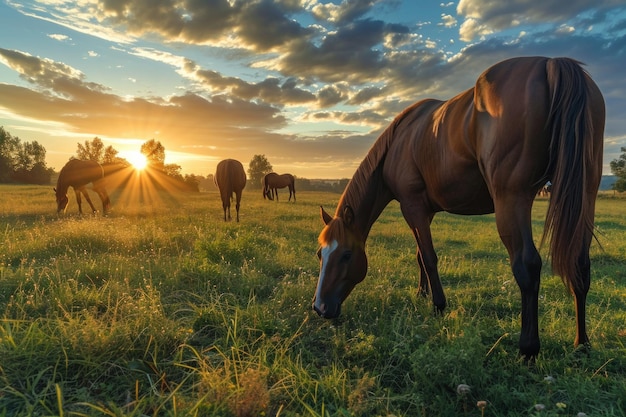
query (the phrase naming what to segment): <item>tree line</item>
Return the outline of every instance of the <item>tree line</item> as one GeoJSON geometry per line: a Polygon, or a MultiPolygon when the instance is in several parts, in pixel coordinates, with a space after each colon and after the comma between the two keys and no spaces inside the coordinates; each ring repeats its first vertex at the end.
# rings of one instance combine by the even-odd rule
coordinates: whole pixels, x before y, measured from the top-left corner
{"type": "MultiPolygon", "coordinates": [[[[55,172],[53,168],[48,168],[45,161],[46,149],[36,141],[24,142],[19,138],[11,135],[0,125],[0,183],[49,184],[55,172]]],[[[165,148],[160,142],[154,139],[150,139],[141,145],[140,152],[146,157],[149,167],[158,171],[177,181],[180,185],[180,190],[194,191],[214,189],[213,173],[205,176],[192,174],[181,174],[181,166],[176,164],[165,164],[165,148]]],[[[95,161],[102,164],[113,164],[118,163],[130,165],[124,158],[119,157],[119,152],[111,146],[105,146],[100,138],[96,137],[83,143],[77,143],[76,155],[71,158],[95,161]]],[[[319,191],[342,192],[349,181],[348,179],[332,180],[316,180],[296,177],[296,189],[304,191],[319,191]]],[[[261,188],[261,181],[264,175],[273,171],[273,167],[265,155],[254,155],[248,166],[248,187],[253,188],[261,188]]],[[[626,191],[626,147],[622,147],[620,157],[610,162],[611,171],[616,177],[616,181],[612,187],[615,191],[620,192],[626,191]]]]}
{"type": "Polygon", "coordinates": [[[54,171],[52,168],[48,168],[45,161],[46,151],[44,147],[36,141],[28,142],[22,142],[20,138],[12,135],[0,126],[0,183],[49,184],[54,171]]]}
{"type": "MultiPolygon", "coordinates": [[[[49,185],[56,171],[46,165],[46,149],[36,141],[28,142],[22,142],[20,138],[13,136],[0,126],[0,183],[13,183],[49,185]]],[[[181,190],[190,191],[211,190],[215,189],[214,178],[212,173],[205,176],[193,174],[181,174],[181,166],[174,164],[165,164],[165,148],[158,140],[150,139],[141,145],[140,152],[147,158],[147,166],[177,181],[180,185],[181,190]]],[[[103,142],[98,136],[91,140],[86,140],[82,143],[77,143],[76,154],[69,159],[92,160],[101,164],[118,164],[131,165],[127,160],[119,156],[119,151],[112,146],[105,146],[103,142]]],[[[261,180],[268,172],[273,172],[273,168],[265,155],[254,155],[248,166],[248,188],[261,189],[261,180]]],[[[305,191],[319,191],[342,192],[347,184],[348,179],[330,181],[324,180],[313,180],[296,177],[296,188],[305,191]]]]}

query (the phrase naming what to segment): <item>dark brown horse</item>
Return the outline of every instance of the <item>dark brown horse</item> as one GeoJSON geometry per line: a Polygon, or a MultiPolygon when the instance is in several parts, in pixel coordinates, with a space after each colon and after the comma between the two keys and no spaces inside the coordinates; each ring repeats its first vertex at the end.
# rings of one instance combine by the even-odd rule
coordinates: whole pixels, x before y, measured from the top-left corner
{"type": "Polygon", "coordinates": [[[243,166],[239,161],[232,159],[227,159],[220,162],[217,166],[216,173],[214,179],[216,184],[219,188],[224,212],[224,221],[231,220],[230,207],[233,194],[236,196],[236,220],[239,221],[239,211],[242,192],[246,184],[246,175],[243,166]]]}
{"type": "Polygon", "coordinates": [[[550,237],[549,253],[554,273],[559,274],[575,298],[577,328],[575,345],[588,344],[585,319],[586,298],[590,285],[590,244],[593,237],[595,201],[601,177],[605,107],[601,92],[577,61],[565,58],[524,57],[506,60],[491,67],[479,77],[475,86],[447,101],[427,100],[416,103],[402,112],[380,136],[360,165],[341,197],[333,219],[322,207],[321,214],[326,225],[319,236],[321,268],[313,304],[314,311],[326,318],[338,317],[342,303],[367,272],[366,240],[373,224],[390,201],[396,199],[417,243],[417,259],[420,270],[420,290],[424,293],[431,291],[434,305],[439,312],[444,310],[446,301],[437,268],[438,259],[433,246],[430,225],[436,213],[442,211],[465,215],[495,213],[497,230],[508,252],[513,274],[520,288],[522,301],[520,351],[527,358],[534,357],[540,350],[538,322],[538,297],[542,260],[533,242],[531,227],[531,207],[538,190],[549,180],[553,184],[543,237],[550,237]]]}
{"type": "Polygon", "coordinates": [[[82,215],[82,208],[81,193],[85,197],[91,208],[93,213],[97,212],[89,196],[86,186],[92,182],[93,189],[99,196],[102,202],[103,208],[103,213],[108,213],[110,206],[110,200],[105,187],[105,170],[103,166],[96,162],[88,160],[71,159],[61,170],[57,181],[57,185],[54,189],[56,194],[57,208],[58,213],[64,212],[67,208],[68,202],[67,192],[69,187],[74,188],[79,211],[82,215]]]}
{"type": "Polygon", "coordinates": [[[265,175],[262,180],[263,190],[263,197],[272,200],[276,199],[278,202],[278,188],[282,188],[289,187],[289,197],[288,201],[290,201],[293,195],[294,202],[296,202],[295,181],[294,176],[288,173],[280,175],[272,172],[265,175]]]}

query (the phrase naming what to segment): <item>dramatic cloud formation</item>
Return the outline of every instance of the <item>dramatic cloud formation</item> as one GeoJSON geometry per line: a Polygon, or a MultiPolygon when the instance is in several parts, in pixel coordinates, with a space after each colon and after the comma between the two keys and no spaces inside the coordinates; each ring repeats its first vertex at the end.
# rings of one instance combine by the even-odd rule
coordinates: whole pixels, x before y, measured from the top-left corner
{"type": "Polygon", "coordinates": [[[4,40],[0,54],[0,125],[27,140],[38,139],[49,151],[52,166],[59,168],[75,151],[75,143],[98,136],[118,148],[154,138],[160,141],[186,172],[205,174],[213,171],[215,160],[233,156],[246,163],[256,154],[265,154],[277,169],[308,177],[349,177],[379,133],[399,111],[416,100],[428,97],[446,99],[472,86],[477,76],[492,63],[517,55],[571,56],[584,62],[607,99],[606,162],[614,158],[626,141],[626,122],[621,110],[626,103],[626,83],[621,75],[626,61],[626,6],[618,0],[582,1],[513,1],[461,0],[457,3],[363,0],[326,1],[316,0],[222,0],[190,1],[88,0],[81,2],[34,1],[27,4],[10,0],[0,9],[0,34],[4,40]]]}

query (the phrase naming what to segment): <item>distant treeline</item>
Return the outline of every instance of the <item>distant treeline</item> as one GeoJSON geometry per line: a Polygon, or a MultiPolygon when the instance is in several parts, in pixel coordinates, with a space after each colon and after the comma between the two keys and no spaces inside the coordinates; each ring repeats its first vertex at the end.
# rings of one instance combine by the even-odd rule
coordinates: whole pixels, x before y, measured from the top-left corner
{"type": "MultiPolygon", "coordinates": [[[[350,180],[346,178],[342,179],[314,179],[300,178],[296,177],[295,184],[296,191],[324,191],[329,192],[342,193],[350,180]]],[[[205,177],[196,175],[191,175],[187,177],[191,177],[197,182],[199,191],[212,191],[217,188],[214,182],[214,178],[213,174],[210,174],[205,177]]],[[[248,190],[261,188],[261,184],[254,184],[249,181],[246,186],[248,190]]]]}
{"type": "Polygon", "coordinates": [[[28,142],[23,142],[17,137],[13,136],[2,127],[0,127],[0,183],[49,184],[54,171],[53,169],[47,167],[45,161],[46,151],[44,147],[36,141],[28,142]]]}

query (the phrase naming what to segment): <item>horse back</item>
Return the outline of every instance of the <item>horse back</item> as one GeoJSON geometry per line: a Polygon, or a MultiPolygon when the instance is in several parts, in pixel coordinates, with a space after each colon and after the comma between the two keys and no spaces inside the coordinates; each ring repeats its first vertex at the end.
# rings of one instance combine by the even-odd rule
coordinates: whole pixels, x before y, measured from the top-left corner
{"type": "Polygon", "coordinates": [[[461,214],[485,214],[493,211],[493,204],[478,161],[475,138],[469,132],[473,119],[473,89],[470,89],[447,101],[423,100],[410,107],[400,115],[394,126],[393,138],[386,155],[383,175],[395,199],[406,202],[419,200],[431,212],[446,211],[461,214]]]}
{"type": "Polygon", "coordinates": [[[227,199],[234,193],[239,194],[245,186],[247,179],[243,165],[239,161],[232,159],[228,159],[220,162],[217,167],[215,177],[215,181],[220,191],[222,198],[222,200],[227,199]]]}
{"type": "MultiPolygon", "coordinates": [[[[481,74],[474,87],[447,101],[425,100],[410,107],[392,124],[393,140],[388,147],[384,171],[385,179],[396,199],[402,201],[419,195],[432,212],[445,210],[456,214],[486,214],[494,211],[494,198],[503,193],[526,193],[531,199],[549,177],[551,132],[546,127],[551,116],[550,84],[547,71],[549,59],[542,57],[522,57],[504,61],[494,65],[481,74]]],[[[588,76],[590,107],[604,107],[601,95],[588,76]]],[[[593,124],[601,127],[603,114],[594,118],[593,124]]],[[[560,63],[568,60],[555,60],[560,63]]]]}
{"type": "Polygon", "coordinates": [[[70,186],[76,188],[82,187],[90,183],[96,183],[104,178],[104,172],[102,167],[97,161],[73,159],[68,161],[61,170],[57,182],[57,189],[66,189],[70,186]]]}

